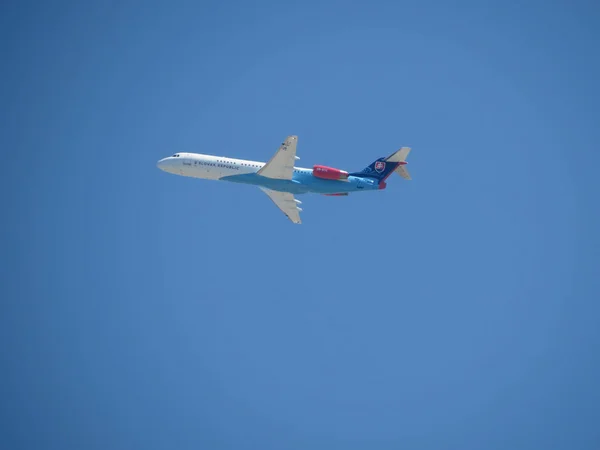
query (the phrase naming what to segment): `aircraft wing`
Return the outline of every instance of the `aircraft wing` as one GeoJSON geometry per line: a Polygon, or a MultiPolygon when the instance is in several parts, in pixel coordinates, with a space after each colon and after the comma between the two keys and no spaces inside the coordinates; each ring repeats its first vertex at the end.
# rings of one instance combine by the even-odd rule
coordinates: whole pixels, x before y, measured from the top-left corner
{"type": "Polygon", "coordinates": [[[265,177],[278,179],[291,180],[293,175],[294,164],[296,159],[297,136],[288,136],[275,154],[275,155],[256,173],[265,177]]]}
{"type": "Polygon", "coordinates": [[[266,193],[275,204],[293,223],[297,224],[301,224],[300,214],[299,213],[302,209],[296,206],[302,202],[294,198],[293,194],[289,193],[276,191],[261,187],[259,188],[266,193]]]}

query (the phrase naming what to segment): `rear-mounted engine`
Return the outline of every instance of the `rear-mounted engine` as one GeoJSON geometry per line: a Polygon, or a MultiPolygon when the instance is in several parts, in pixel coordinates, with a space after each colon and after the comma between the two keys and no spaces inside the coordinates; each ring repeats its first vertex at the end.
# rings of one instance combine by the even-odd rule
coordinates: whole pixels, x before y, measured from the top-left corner
{"type": "Polygon", "coordinates": [[[315,165],[313,168],[313,175],[318,178],[326,179],[331,180],[346,180],[350,174],[348,172],[341,170],[325,166],[319,165],[315,165]]]}

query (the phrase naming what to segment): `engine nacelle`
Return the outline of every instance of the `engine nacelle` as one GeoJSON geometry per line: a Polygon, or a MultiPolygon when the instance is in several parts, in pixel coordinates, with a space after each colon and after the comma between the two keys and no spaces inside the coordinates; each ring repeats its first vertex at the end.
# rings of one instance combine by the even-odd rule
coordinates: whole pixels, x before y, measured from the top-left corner
{"type": "Polygon", "coordinates": [[[313,175],[319,178],[333,180],[344,180],[348,178],[349,174],[348,172],[341,170],[325,166],[319,165],[315,165],[313,168],[313,175]]]}

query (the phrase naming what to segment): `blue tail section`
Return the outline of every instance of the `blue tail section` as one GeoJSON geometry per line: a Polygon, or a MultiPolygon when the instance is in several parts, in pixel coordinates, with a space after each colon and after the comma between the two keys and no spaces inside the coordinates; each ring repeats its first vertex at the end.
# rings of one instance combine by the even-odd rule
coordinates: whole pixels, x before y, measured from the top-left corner
{"type": "Polygon", "coordinates": [[[381,182],[385,180],[398,166],[400,162],[394,162],[386,161],[387,157],[380,157],[363,170],[362,171],[349,174],[349,175],[354,176],[360,177],[373,178],[381,182]]]}

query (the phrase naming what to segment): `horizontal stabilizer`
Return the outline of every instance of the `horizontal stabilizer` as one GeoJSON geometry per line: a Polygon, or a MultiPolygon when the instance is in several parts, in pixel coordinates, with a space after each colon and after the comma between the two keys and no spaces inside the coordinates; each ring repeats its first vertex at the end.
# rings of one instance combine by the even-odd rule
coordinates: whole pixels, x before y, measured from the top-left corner
{"type": "Polygon", "coordinates": [[[399,163],[398,167],[396,168],[394,172],[400,175],[403,179],[408,180],[412,179],[406,167],[406,159],[411,150],[411,147],[403,147],[395,152],[386,159],[386,161],[391,162],[395,162],[399,163]]]}
{"type": "Polygon", "coordinates": [[[412,179],[408,171],[405,166],[406,165],[401,165],[394,171],[397,173],[403,178],[407,180],[411,180],[412,179]]]}
{"type": "Polygon", "coordinates": [[[409,147],[402,147],[402,148],[398,150],[385,159],[387,160],[385,161],[392,162],[405,162],[407,157],[411,150],[411,148],[409,147]]]}

